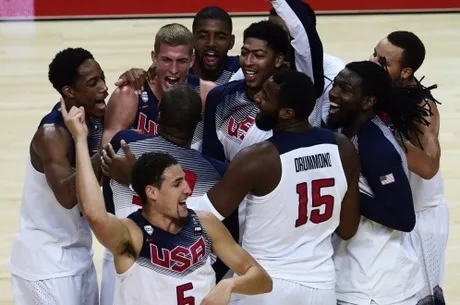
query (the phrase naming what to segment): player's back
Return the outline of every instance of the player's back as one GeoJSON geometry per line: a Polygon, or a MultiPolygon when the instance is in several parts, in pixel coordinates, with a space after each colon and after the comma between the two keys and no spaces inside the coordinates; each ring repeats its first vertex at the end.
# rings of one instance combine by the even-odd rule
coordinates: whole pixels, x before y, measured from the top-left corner
{"type": "Polygon", "coordinates": [[[347,183],[334,133],[330,131],[316,128],[304,133],[295,133],[285,132],[276,134],[268,140],[279,150],[282,171],[280,182],[271,193],[261,197],[257,197],[251,194],[247,196],[246,230],[243,239],[243,246],[267,271],[272,277],[296,282],[314,288],[330,289],[335,287],[335,268],[332,260],[333,250],[331,238],[339,223],[342,200],[347,190],[347,183]]]}
{"type": "MultiPolygon", "coordinates": [[[[28,280],[43,280],[51,278],[70,276],[82,273],[92,265],[92,239],[89,225],[81,215],[78,205],[70,209],[64,208],[57,200],[47,181],[45,174],[37,170],[32,163],[32,158],[29,154],[26,164],[26,172],[24,182],[24,188],[20,212],[20,227],[14,238],[10,260],[10,267],[13,274],[28,280]]],[[[40,122],[39,128],[46,124],[58,126],[66,128],[57,104],[40,122]]],[[[35,154],[32,141],[30,154],[35,154]]],[[[75,160],[70,160],[73,167],[75,160]]]]}
{"type": "MultiPolygon", "coordinates": [[[[159,99],[154,94],[148,82],[144,83],[144,89],[138,97],[138,107],[135,118],[131,126],[131,128],[139,130],[144,134],[155,135],[158,131],[158,122],[157,124],[159,99]]],[[[201,121],[196,128],[192,144],[192,148],[201,151],[203,132],[203,122],[201,121]]],[[[190,73],[187,78],[187,84],[199,94],[200,94],[200,79],[190,73]]]]}
{"type": "Polygon", "coordinates": [[[138,305],[157,304],[201,304],[203,299],[215,285],[215,278],[214,271],[211,266],[211,241],[207,233],[201,225],[199,220],[194,211],[190,210],[187,218],[184,222],[184,227],[176,234],[169,233],[154,226],[144,218],[140,210],[128,216],[136,224],[143,233],[143,245],[134,265],[128,269],[125,273],[117,275],[120,285],[116,285],[114,305],[134,304],[138,305]]]}
{"type": "MultiPolygon", "coordinates": [[[[118,155],[124,155],[123,151],[120,147],[120,142],[122,138],[128,143],[133,154],[138,158],[144,153],[157,151],[169,153],[177,160],[184,170],[186,174],[186,179],[193,191],[187,202],[188,208],[193,208],[195,200],[199,202],[199,198],[212,188],[221,178],[226,168],[225,164],[207,157],[193,149],[176,145],[160,136],[144,135],[132,130],[123,130],[116,134],[111,142],[118,155]]],[[[121,184],[114,180],[110,180],[110,191],[105,190],[105,199],[107,203],[113,200],[115,215],[124,218],[141,207],[140,199],[132,189],[125,185],[121,184]]]]}

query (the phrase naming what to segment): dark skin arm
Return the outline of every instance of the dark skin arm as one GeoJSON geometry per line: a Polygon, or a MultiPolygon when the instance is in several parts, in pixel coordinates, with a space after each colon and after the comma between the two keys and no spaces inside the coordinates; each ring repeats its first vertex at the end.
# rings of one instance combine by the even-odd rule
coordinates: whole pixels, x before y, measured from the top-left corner
{"type": "Polygon", "coordinates": [[[361,215],[360,206],[359,182],[360,170],[359,158],[355,148],[348,138],[341,134],[336,134],[336,138],[342,163],[343,168],[346,176],[348,187],[347,191],[342,201],[342,204],[340,218],[340,223],[336,230],[337,235],[344,240],[352,238],[355,234],[358,228],[361,215]]]}
{"type": "MultiPolygon", "coordinates": [[[[440,123],[439,112],[436,105],[433,101],[429,100],[428,103],[431,108],[432,115],[424,117],[429,123],[429,126],[418,124],[418,126],[422,133],[418,136],[419,142],[415,136],[413,136],[410,142],[405,142],[406,153],[409,170],[425,179],[430,179],[434,177],[439,170],[440,165],[441,149],[438,136],[439,134],[440,123]]],[[[428,104],[424,107],[428,108],[428,104]]]]}
{"type": "Polygon", "coordinates": [[[103,150],[102,153],[103,157],[102,162],[102,167],[103,174],[120,183],[128,186],[131,182],[131,172],[135,162],[136,158],[130,149],[127,143],[122,139],[121,147],[126,155],[123,156],[117,155],[113,148],[109,142],[107,149],[103,150]]]}
{"type": "MultiPolygon", "coordinates": [[[[54,194],[58,202],[66,209],[72,209],[78,203],[76,191],[76,187],[75,172],[72,168],[69,161],[73,153],[72,138],[69,132],[63,127],[52,124],[46,124],[39,128],[32,141],[31,152],[32,163],[35,169],[44,173],[48,183],[54,194]]],[[[100,180],[101,175],[100,164],[100,153],[96,153],[91,159],[92,165],[97,178],[100,180]]]]}
{"type": "Polygon", "coordinates": [[[247,194],[251,192],[256,196],[262,196],[271,192],[277,185],[281,176],[281,165],[277,149],[270,142],[262,142],[246,148],[239,152],[230,163],[223,177],[207,194],[214,207],[222,216],[226,217],[236,210],[247,194]]]}
{"type": "Polygon", "coordinates": [[[130,128],[135,118],[137,111],[137,101],[138,97],[130,86],[123,86],[114,90],[108,101],[104,121],[104,130],[102,140],[102,145],[103,147],[108,144],[116,133],[124,129],[130,128]]]}

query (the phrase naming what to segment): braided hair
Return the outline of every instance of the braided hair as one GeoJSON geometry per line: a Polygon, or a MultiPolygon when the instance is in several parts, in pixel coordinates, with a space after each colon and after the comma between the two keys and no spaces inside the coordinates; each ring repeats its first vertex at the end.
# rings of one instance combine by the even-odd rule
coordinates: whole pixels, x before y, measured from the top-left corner
{"type": "Polygon", "coordinates": [[[429,126],[429,122],[424,117],[432,115],[431,107],[426,98],[430,93],[430,90],[434,87],[426,88],[417,83],[417,85],[405,87],[398,86],[392,81],[384,64],[379,65],[369,61],[363,61],[359,62],[352,62],[346,65],[347,69],[356,73],[362,78],[362,90],[364,96],[375,96],[376,100],[375,109],[375,113],[386,113],[394,128],[397,135],[402,140],[405,138],[410,140],[414,135],[420,144],[419,137],[422,133],[418,124],[429,126]]]}

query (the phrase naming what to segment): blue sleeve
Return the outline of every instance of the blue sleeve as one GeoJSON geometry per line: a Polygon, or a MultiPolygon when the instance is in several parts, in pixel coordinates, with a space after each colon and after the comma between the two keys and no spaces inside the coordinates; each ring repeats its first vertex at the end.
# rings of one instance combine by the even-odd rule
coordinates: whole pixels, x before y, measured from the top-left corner
{"type": "Polygon", "coordinates": [[[225,156],[223,147],[217,136],[216,125],[216,114],[217,106],[223,101],[224,97],[223,95],[224,91],[225,85],[214,87],[208,94],[206,100],[204,116],[203,121],[203,136],[202,153],[207,156],[225,162],[225,156]]]}
{"type": "Polygon", "coordinates": [[[103,176],[102,190],[106,209],[107,212],[115,215],[115,210],[113,198],[113,193],[110,184],[110,179],[111,178],[103,176]]]}
{"type": "Polygon", "coordinates": [[[220,175],[222,177],[223,177],[227,168],[227,164],[221,161],[216,160],[207,156],[203,155],[203,156],[216,170],[220,175]]]}
{"type": "Polygon", "coordinates": [[[142,134],[134,130],[130,129],[125,129],[116,133],[110,142],[110,143],[116,153],[121,147],[121,140],[123,140],[127,143],[129,144],[129,143],[149,138],[155,137],[157,135],[152,135],[142,134]]]}
{"type": "MultiPolygon", "coordinates": [[[[305,3],[300,0],[286,0],[286,2],[296,16],[298,20],[293,19],[289,20],[284,20],[290,31],[293,39],[302,42],[303,37],[296,37],[293,35],[299,35],[303,36],[305,32],[306,34],[309,46],[305,44],[304,50],[297,49],[301,46],[293,46],[295,50],[301,54],[306,58],[310,58],[309,62],[303,64],[303,59],[299,59],[291,58],[291,66],[295,67],[299,71],[298,64],[300,63],[304,66],[311,66],[313,77],[312,81],[314,82],[316,94],[316,98],[318,98],[323,94],[324,86],[323,49],[322,43],[316,28],[316,19],[315,12],[305,3]],[[295,26],[298,21],[301,25],[305,31],[291,31],[295,26]],[[306,56],[302,53],[308,52],[308,48],[312,56],[306,56]]],[[[300,71],[305,73],[310,76],[308,71],[300,71]]],[[[278,15],[283,15],[284,12],[279,12],[278,15]]]]}
{"type": "Polygon", "coordinates": [[[366,178],[373,195],[362,189],[360,193],[362,215],[371,220],[393,229],[406,232],[412,231],[415,225],[415,213],[411,189],[408,178],[402,164],[401,156],[391,142],[380,131],[361,136],[358,141],[362,175],[366,178]]]}

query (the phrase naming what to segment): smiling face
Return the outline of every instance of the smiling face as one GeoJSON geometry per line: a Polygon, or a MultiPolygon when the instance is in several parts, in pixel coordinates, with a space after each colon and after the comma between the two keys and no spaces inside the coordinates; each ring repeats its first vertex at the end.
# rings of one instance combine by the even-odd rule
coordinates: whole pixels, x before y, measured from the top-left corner
{"type": "Polygon", "coordinates": [[[163,179],[159,187],[152,185],[147,185],[145,190],[146,196],[154,201],[156,211],[168,218],[175,219],[180,219],[188,216],[188,211],[186,203],[187,198],[191,195],[191,190],[185,178],[185,174],[180,165],[176,164],[168,167],[164,170],[162,177],[163,179]]]}
{"type": "Polygon", "coordinates": [[[277,54],[268,46],[266,41],[255,38],[247,38],[244,42],[242,49],[241,47],[240,63],[246,82],[247,87],[253,89],[261,89],[266,80],[276,72],[281,66],[284,60],[283,56],[277,54]]]}
{"type": "Polygon", "coordinates": [[[362,78],[354,72],[345,68],[335,77],[333,86],[329,93],[330,107],[327,121],[328,127],[335,129],[347,126],[356,120],[362,110],[362,105],[364,98],[361,86],[362,78]]]}
{"type": "Polygon", "coordinates": [[[98,63],[93,59],[86,59],[78,68],[78,76],[73,86],[68,86],[63,88],[64,95],[68,98],[75,100],[77,106],[83,106],[89,115],[97,117],[103,117],[105,112],[105,99],[108,95],[108,89],[105,83],[105,78],[104,73],[98,63]]]}
{"type": "Polygon", "coordinates": [[[400,80],[402,78],[407,77],[406,75],[407,73],[412,74],[412,70],[408,71],[409,68],[402,69],[402,58],[404,50],[394,45],[386,38],[381,40],[378,44],[374,49],[374,51],[369,60],[377,64],[381,65],[380,60],[384,59],[387,68],[391,78],[395,82],[400,80]]]}
{"type": "Polygon", "coordinates": [[[274,82],[271,76],[264,84],[261,90],[255,95],[254,100],[258,108],[258,111],[255,119],[256,125],[259,129],[267,131],[273,129],[277,124],[279,120],[279,106],[277,97],[278,91],[277,85],[274,82]]]}
{"type": "Polygon", "coordinates": [[[152,59],[156,66],[158,84],[164,92],[173,86],[178,83],[186,84],[189,71],[194,62],[194,56],[188,45],[171,46],[163,43],[161,43],[158,52],[152,51],[152,59]]]}
{"type": "Polygon", "coordinates": [[[216,19],[206,19],[198,22],[194,31],[195,45],[196,60],[203,70],[214,71],[220,69],[229,50],[233,48],[234,42],[234,37],[227,23],[222,20],[216,19]]]}

